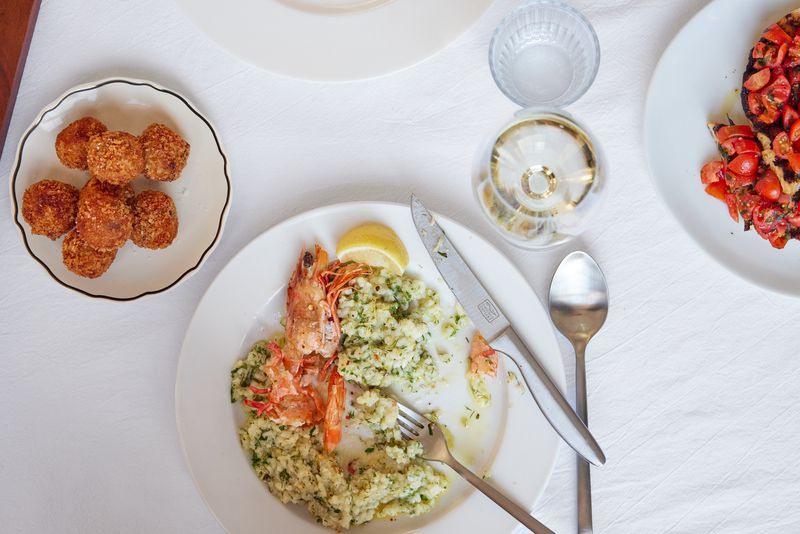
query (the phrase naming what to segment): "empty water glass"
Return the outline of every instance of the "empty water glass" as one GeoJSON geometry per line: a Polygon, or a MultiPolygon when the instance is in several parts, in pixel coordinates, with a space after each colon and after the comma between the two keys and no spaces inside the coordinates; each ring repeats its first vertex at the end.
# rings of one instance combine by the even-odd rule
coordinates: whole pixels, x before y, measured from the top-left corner
{"type": "Polygon", "coordinates": [[[489,60],[492,75],[497,85],[508,98],[523,107],[542,106],[563,107],[574,102],[587,91],[597,74],[600,58],[600,51],[598,39],[590,23],[581,13],[570,6],[557,0],[531,0],[522,4],[504,18],[495,31],[490,45],[489,60]]]}

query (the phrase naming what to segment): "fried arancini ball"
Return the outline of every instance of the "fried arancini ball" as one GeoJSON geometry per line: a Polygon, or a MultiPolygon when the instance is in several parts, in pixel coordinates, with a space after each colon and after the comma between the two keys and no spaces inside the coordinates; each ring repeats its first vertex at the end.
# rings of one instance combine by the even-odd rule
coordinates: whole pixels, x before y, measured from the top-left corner
{"type": "Polygon", "coordinates": [[[191,146],[178,134],[163,124],[153,123],[146,128],[140,138],[144,150],[145,164],[144,174],[147,178],[159,181],[174,181],[179,177],[187,162],[191,146]]]}
{"type": "Polygon", "coordinates": [[[77,222],[77,229],[86,244],[98,250],[102,251],[119,248],[130,238],[133,224],[133,217],[131,209],[124,196],[105,189],[95,184],[90,185],[81,192],[78,205],[77,222]]]}
{"type": "Polygon", "coordinates": [[[96,194],[105,194],[118,197],[130,206],[133,202],[135,195],[134,189],[130,184],[118,185],[111,184],[101,181],[93,176],[84,186],[80,192],[80,198],[83,199],[88,196],[96,194]]]}
{"type": "Polygon", "coordinates": [[[63,261],[68,270],[80,276],[91,278],[96,278],[106,272],[116,257],[117,249],[112,249],[105,251],[100,251],[91,247],[82,239],[77,230],[72,230],[65,238],[62,244],[62,255],[63,261]]]}
{"type": "Polygon", "coordinates": [[[88,168],[92,175],[102,181],[116,185],[123,185],[131,181],[144,170],[144,154],[141,143],[138,138],[126,132],[116,131],[106,131],[91,138],[88,144],[87,155],[88,168]]]}
{"type": "Polygon", "coordinates": [[[31,227],[31,232],[35,234],[44,235],[54,240],[66,233],[75,226],[78,207],[79,194],[77,189],[71,185],[55,180],[41,180],[28,187],[23,194],[22,211],[23,218],[31,227]]]}
{"type": "Polygon", "coordinates": [[[134,218],[131,238],[134,244],[144,248],[155,249],[165,248],[171,244],[177,235],[179,222],[174,202],[169,195],[158,191],[146,190],[136,196],[133,205],[133,214],[134,218]]]}
{"type": "Polygon", "coordinates": [[[70,168],[85,170],[88,168],[87,161],[87,148],[90,138],[107,130],[106,126],[94,117],[88,116],[74,121],[64,128],[56,137],[55,146],[56,153],[62,164],[70,168]]]}

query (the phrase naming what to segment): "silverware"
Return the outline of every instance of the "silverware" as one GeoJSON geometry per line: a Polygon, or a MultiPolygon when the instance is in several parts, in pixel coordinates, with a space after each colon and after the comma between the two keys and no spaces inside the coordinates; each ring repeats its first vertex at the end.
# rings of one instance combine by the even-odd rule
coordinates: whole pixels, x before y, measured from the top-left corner
{"type": "MultiPolygon", "coordinates": [[[[585,252],[577,251],[566,256],[557,269],[551,283],[549,298],[550,315],[555,326],[573,345],[576,356],[576,402],[577,412],[584,423],[588,423],[585,364],[585,350],[589,341],[599,330],[605,322],[609,305],[607,286],[604,276],[596,262],[585,252]]],[[[578,485],[578,533],[583,534],[590,534],[592,530],[592,517],[590,471],[589,464],[580,457],[577,461],[578,485]]]]}
{"type": "Polygon", "coordinates": [[[494,349],[505,355],[517,365],[529,390],[546,418],[558,434],[579,454],[595,465],[602,465],[606,459],[600,447],[585,425],[578,417],[532,353],[516,333],[507,319],[433,218],[431,214],[413,194],[411,200],[412,218],[424,245],[440,273],[476,327],[494,349]],[[523,364],[514,359],[509,353],[520,354],[524,359],[523,364]]]}
{"type": "Polygon", "coordinates": [[[438,425],[404,404],[396,400],[398,407],[398,422],[402,436],[407,439],[414,440],[420,443],[424,448],[423,458],[430,461],[436,461],[446,464],[467,481],[519,521],[532,532],[539,534],[555,534],[551,530],[533,517],[523,508],[515,503],[495,488],[476,475],[455,459],[449,450],[445,436],[438,425]]]}

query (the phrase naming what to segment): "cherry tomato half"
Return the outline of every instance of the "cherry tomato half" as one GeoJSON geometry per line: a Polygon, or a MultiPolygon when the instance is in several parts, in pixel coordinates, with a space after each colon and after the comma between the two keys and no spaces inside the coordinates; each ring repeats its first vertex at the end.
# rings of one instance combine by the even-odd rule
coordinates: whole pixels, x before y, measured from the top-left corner
{"type": "Polygon", "coordinates": [[[769,68],[763,68],[750,76],[744,83],[745,88],[751,91],[757,91],[763,88],[770,82],[771,72],[769,68]]]}
{"type": "Polygon", "coordinates": [[[789,155],[788,160],[789,165],[792,170],[795,174],[800,174],[800,154],[794,153],[789,155]]]}
{"type": "Polygon", "coordinates": [[[788,57],[786,62],[787,66],[793,67],[800,64],[800,35],[796,35],[790,45],[787,53],[788,57]]]}
{"type": "Polygon", "coordinates": [[[785,75],[781,74],[774,79],[771,84],[764,89],[762,98],[774,106],[779,107],[787,101],[791,91],[791,87],[788,80],[785,75]]]}
{"type": "Polygon", "coordinates": [[[748,186],[752,184],[756,181],[757,176],[756,172],[750,175],[743,175],[736,173],[732,171],[728,168],[726,171],[726,182],[731,189],[739,189],[743,187],[748,186]]]}
{"type": "Polygon", "coordinates": [[[754,138],[754,133],[752,129],[749,125],[734,125],[730,126],[723,126],[718,129],[715,135],[717,140],[720,144],[731,138],[739,137],[754,138]]]}
{"type": "Polygon", "coordinates": [[[800,228],[800,209],[795,209],[795,211],[785,217],[786,222],[793,228],[800,228]]]}
{"type": "Polygon", "coordinates": [[[786,132],[781,132],[776,135],[773,141],[772,149],[777,157],[785,159],[793,152],[793,149],[790,141],[789,136],[786,132]]]}
{"type": "Polygon", "coordinates": [[[725,201],[725,195],[728,194],[728,189],[726,183],[723,181],[719,181],[708,184],[705,189],[706,193],[722,201],[725,201]]]}
{"type": "Polygon", "coordinates": [[[742,138],[738,138],[733,140],[733,146],[735,153],[740,154],[746,154],[750,153],[755,154],[760,154],[762,150],[760,146],[756,141],[749,139],[742,138]]]}
{"type": "Polygon", "coordinates": [[[737,154],[760,154],[762,150],[759,144],[755,141],[751,139],[741,138],[732,138],[721,144],[722,148],[730,158],[737,154]]]}
{"type": "Polygon", "coordinates": [[[754,66],[759,69],[767,67],[775,67],[775,59],[778,53],[779,46],[765,43],[763,41],[759,41],[754,47],[752,55],[755,60],[754,62],[754,66]]]}
{"type": "Polygon", "coordinates": [[[787,228],[787,224],[782,218],[783,212],[774,204],[767,201],[763,201],[753,211],[753,225],[759,235],[772,242],[772,238],[776,238],[782,236],[787,228]]]}
{"type": "Polygon", "coordinates": [[[760,205],[762,200],[759,196],[752,194],[742,194],[737,196],[738,209],[742,217],[745,221],[752,221],[752,213],[756,206],[760,205]]]}
{"type": "Polygon", "coordinates": [[[724,180],[724,165],[722,161],[713,161],[705,164],[701,170],[701,183],[708,184],[723,180],[724,180]]]}
{"type": "Polygon", "coordinates": [[[783,129],[789,131],[792,125],[800,119],[800,114],[793,108],[787,104],[784,108],[782,113],[783,129]]]}
{"type": "Polygon", "coordinates": [[[769,100],[762,95],[761,101],[764,106],[764,111],[758,115],[757,120],[765,124],[773,124],[780,116],[780,112],[778,107],[773,106],[769,100]]]}
{"type": "Polygon", "coordinates": [[[752,154],[743,154],[736,157],[728,164],[728,168],[735,173],[746,176],[754,175],[757,172],[760,159],[758,155],[750,153],[752,154]]]}
{"type": "Polygon", "coordinates": [[[790,43],[793,39],[777,24],[773,24],[764,32],[763,37],[767,40],[771,42],[779,45],[785,43],[790,43]]]}
{"type": "Polygon", "coordinates": [[[748,94],[747,103],[748,111],[752,114],[758,116],[762,114],[765,110],[762,99],[762,95],[758,92],[751,92],[748,94]]]}
{"type": "Polygon", "coordinates": [[[760,196],[766,200],[775,201],[781,196],[782,190],[781,185],[776,175],[772,171],[765,173],[765,176],[756,182],[754,189],[760,196]]]}
{"type": "Polygon", "coordinates": [[[727,205],[729,214],[732,219],[738,223],[740,218],[739,216],[738,205],[737,199],[735,194],[729,193],[725,193],[724,199],[727,205]]]}

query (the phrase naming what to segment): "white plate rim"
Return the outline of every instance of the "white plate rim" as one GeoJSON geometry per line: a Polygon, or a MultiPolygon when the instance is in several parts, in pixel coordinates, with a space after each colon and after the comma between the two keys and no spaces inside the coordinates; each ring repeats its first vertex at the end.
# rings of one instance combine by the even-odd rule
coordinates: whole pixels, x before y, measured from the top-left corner
{"type": "Polygon", "coordinates": [[[14,163],[9,182],[11,214],[28,254],[60,285],[89,297],[120,302],[130,301],[164,292],[176,286],[192,276],[203,264],[216,247],[223,233],[230,207],[232,195],[232,183],[229,173],[229,163],[219,135],[209,120],[182,94],[152,81],[141,79],[116,76],[77,85],[69,89],[43,108],[22,135],[18,144],[14,163]],[[217,230],[213,240],[201,255],[196,264],[185,271],[169,284],[161,288],[150,290],[128,297],[119,297],[111,295],[95,293],[74,286],[60,279],[41,258],[36,255],[31,248],[21,218],[21,210],[17,200],[15,188],[22,161],[25,143],[34,130],[39,126],[47,114],[54,111],[69,97],[77,93],[94,90],[115,83],[122,83],[130,85],[149,87],[154,90],[177,98],[207,126],[213,137],[223,161],[223,172],[226,182],[226,200],[220,215],[217,230]]]}
{"type": "MultiPolygon", "coordinates": [[[[274,0],[254,6],[242,5],[249,17],[262,20],[266,26],[258,32],[260,40],[255,44],[248,40],[247,46],[230,37],[232,22],[209,13],[210,8],[203,4],[204,0],[177,0],[178,5],[189,20],[220,47],[250,64],[278,75],[301,80],[321,82],[342,82],[371,79],[409,68],[425,60],[448,46],[472,27],[486,12],[494,0],[469,0],[469,17],[459,15],[454,22],[439,17],[440,27],[436,33],[422,32],[426,46],[412,54],[401,53],[402,57],[372,61],[366,57],[380,55],[376,53],[351,58],[347,52],[308,62],[308,55],[291,53],[292,48],[307,48],[310,42],[312,52],[330,47],[331,38],[346,41],[351,53],[359,39],[368,42],[377,35],[385,34],[379,28],[390,29],[399,25],[406,28],[404,34],[420,38],[420,33],[413,30],[427,7],[430,12],[432,0],[399,0],[366,2],[364,7],[311,9],[292,5],[287,0],[274,0]],[[289,27],[293,28],[289,42],[271,36],[268,25],[278,26],[278,30],[289,27]],[[282,59],[281,55],[292,56],[294,60],[282,59]]],[[[452,9],[464,8],[465,0],[434,0],[436,11],[444,14],[441,3],[445,2],[452,9]]],[[[388,48],[394,56],[403,48],[403,43],[396,43],[388,48]]],[[[238,33],[246,34],[252,30],[238,26],[238,33]]],[[[361,45],[364,50],[372,48],[361,45]]]]}
{"type": "MultiPolygon", "coordinates": [[[[324,205],[299,213],[265,229],[237,251],[209,284],[199,301],[186,328],[187,334],[199,312],[202,304],[218,279],[222,276],[227,267],[235,261],[267,233],[278,231],[282,228],[294,224],[300,219],[313,217],[325,211],[350,208],[355,209],[367,206],[408,207],[403,204],[395,202],[361,200],[324,205]]],[[[176,429],[183,458],[193,483],[206,508],[225,531],[230,532],[215,511],[201,487],[190,460],[182,427],[182,422],[179,408],[181,393],[182,360],[184,359],[184,346],[188,340],[184,336],[176,366],[175,388],[173,397],[176,429]]],[[[471,234],[481,241],[496,254],[506,259],[511,268],[527,283],[527,279],[518,268],[500,249],[467,226],[432,210],[433,215],[439,220],[459,228],[471,234]]],[[[560,437],[557,446],[546,470],[542,485],[538,492],[531,498],[530,503],[525,503],[531,511],[550,483],[562,447],[560,437]]],[[[559,356],[557,363],[558,367],[557,373],[549,373],[551,378],[562,392],[566,392],[566,371],[562,360],[559,356]]],[[[548,333],[555,341],[555,333],[551,328],[548,333]]],[[[517,532],[520,527],[518,523],[512,532],[517,532]]],[[[530,392],[526,391],[525,395],[530,397],[530,392]]],[[[531,287],[531,292],[538,297],[531,287]]],[[[539,305],[543,306],[539,299],[539,305]]]]}

